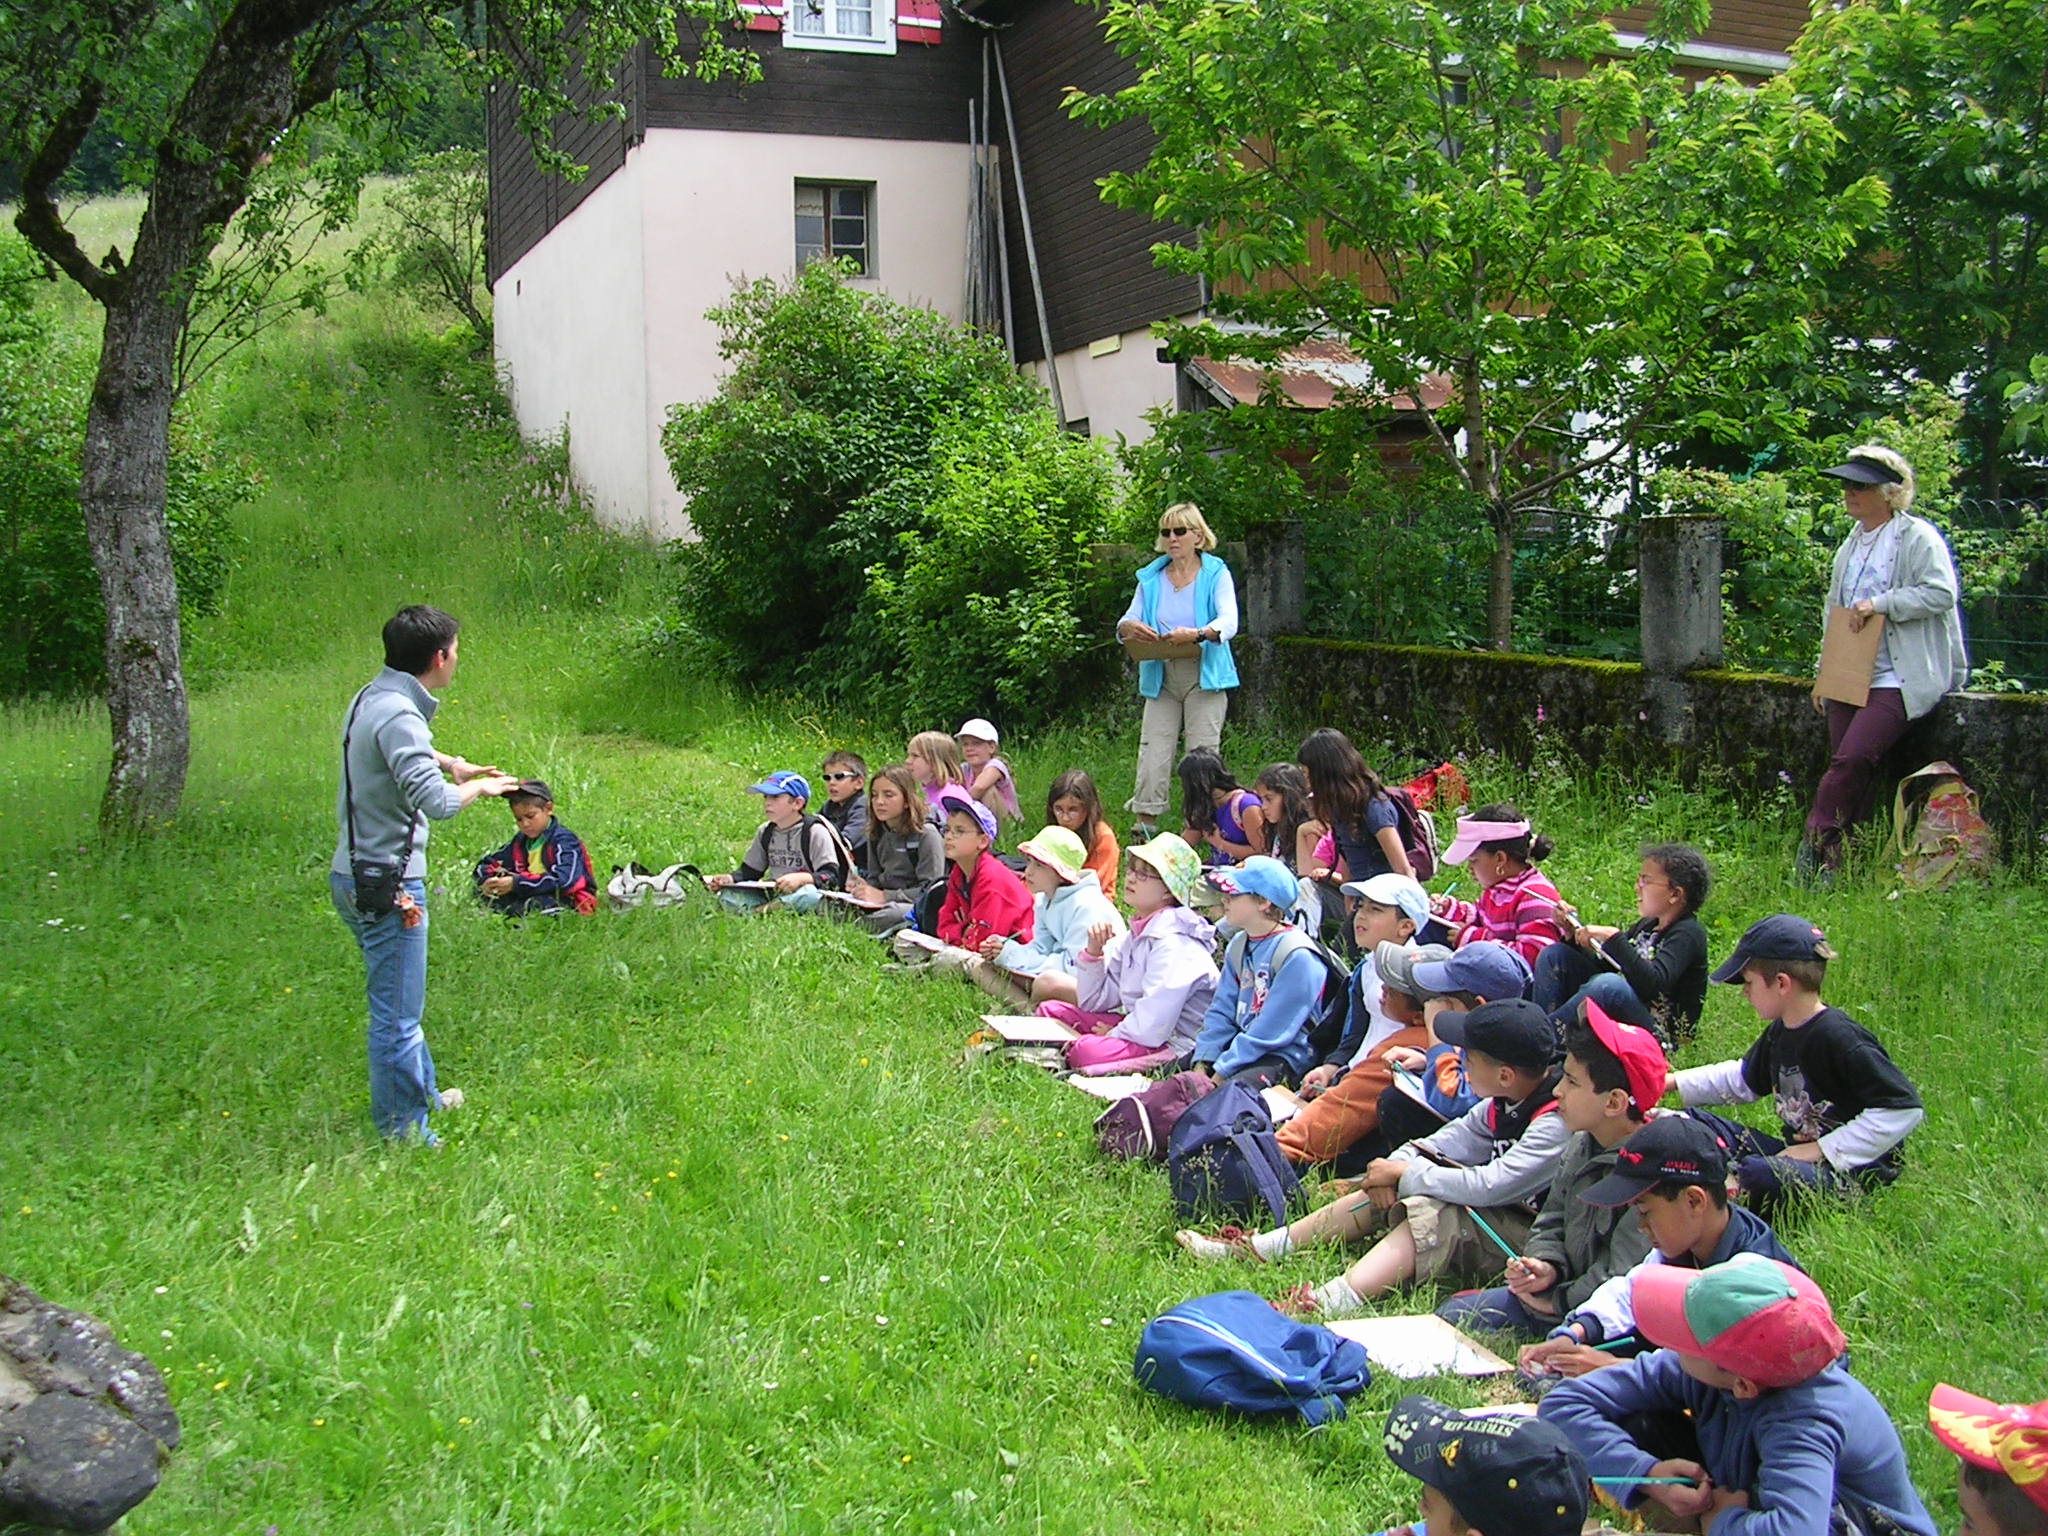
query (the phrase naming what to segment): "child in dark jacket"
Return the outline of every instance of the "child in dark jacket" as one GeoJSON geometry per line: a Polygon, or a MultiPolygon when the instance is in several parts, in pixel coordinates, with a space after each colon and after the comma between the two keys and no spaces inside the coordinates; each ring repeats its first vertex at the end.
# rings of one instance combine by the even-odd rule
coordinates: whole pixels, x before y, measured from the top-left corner
{"type": "Polygon", "coordinates": [[[1610,1019],[1595,1002],[1583,1004],[1586,1017],[1566,1032],[1564,1065],[1557,1089],[1558,1115],[1573,1134],[1558,1163],[1543,1207],[1520,1253],[1506,1265],[1506,1287],[1456,1295],[1437,1308],[1437,1315],[1457,1325],[1539,1337],[1564,1316],[1586,1302],[1604,1282],[1635,1267],[1648,1253],[1651,1240],[1631,1211],[1593,1205],[1580,1198],[1617,1168],[1617,1149],[1640,1128],[1665,1089],[1669,1070],[1661,1048],[1647,1030],[1610,1019]]]}
{"type": "Polygon", "coordinates": [[[1653,1498],[1674,1516],[1719,1536],[1817,1536],[1844,1531],[1863,1536],[1934,1536],[1935,1527],[1909,1478],[1902,1442],[1883,1407],[1840,1363],[1845,1342],[1820,1287],[1797,1269],[1756,1255],[1745,1254],[1703,1271],[1656,1265],[1638,1277],[1634,1289],[1636,1326],[1655,1351],[1559,1385],[1543,1399],[1538,1414],[1570,1437],[1597,1479],[1676,1479],[1612,1485],[1625,1507],[1653,1498]]]}
{"type": "Polygon", "coordinates": [[[597,894],[588,853],[579,838],[555,819],[552,792],[545,782],[528,778],[503,797],[517,828],[512,841],[478,861],[472,874],[478,895],[495,911],[510,915],[567,910],[588,913],[596,911],[597,894]]]}
{"type": "Polygon", "coordinates": [[[1644,1260],[1628,1273],[1610,1279],[1564,1317],[1542,1342],[1523,1347],[1518,1364],[1539,1391],[1546,1381],[1574,1377],[1645,1351],[1634,1326],[1633,1285],[1647,1267],[1663,1264],[1697,1270],[1723,1263],[1738,1253],[1750,1252],[1799,1267],[1765,1221],[1727,1200],[1727,1152],[1709,1128],[1683,1114],[1663,1112],[1621,1144],[1614,1172],[1581,1194],[1582,1201],[1595,1206],[1632,1208],[1654,1246],[1644,1260]]]}
{"type": "Polygon", "coordinates": [[[1821,930],[1800,916],[1781,914],[1759,920],[1746,931],[1730,958],[1713,973],[1714,982],[1739,984],[1767,1027],[1743,1058],[1684,1070],[1675,1084],[1685,1106],[1745,1103],[1771,1095],[1783,1129],[1784,1140],[1699,1109],[1691,1110],[1731,1146],[1737,1183],[1750,1207],[1769,1213],[1793,1190],[1840,1195],[1892,1182],[1903,1168],[1902,1142],[1925,1115],[1918,1093],[1871,1032],[1820,998],[1827,961],[1835,956],[1821,930]]]}
{"type": "Polygon", "coordinates": [[[1546,947],[1536,958],[1533,997],[1563,1028],[1576,1013],[1578,1001],[1591,996],[1610,1016],[1651,1029],[1667,1047],[1693,1038],[1707,996],[1708,948],[1706,933],[1697,916],[1711,887],[1711,870],[1700,852],[1684,844],[1653,844],[1641,848],[1635,885],[1637,919],[1625,928],[1584,924],[1570,907],[1559,908],[1569,939],[1546,947]]]}

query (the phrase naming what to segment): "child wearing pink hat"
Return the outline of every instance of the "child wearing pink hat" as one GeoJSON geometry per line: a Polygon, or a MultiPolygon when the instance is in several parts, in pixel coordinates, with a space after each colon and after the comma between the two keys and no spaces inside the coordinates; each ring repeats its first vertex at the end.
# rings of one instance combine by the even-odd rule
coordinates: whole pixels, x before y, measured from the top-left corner
{"type": "Polygon", "coordinates": [[[1554,885],[1538,866],[1553,848],[1550,840],[1535,831],[1514,804],[1503,802],[1481,807],[1458,819],[1456,836],[1443,855],[1445,865],[1465,864],[1480,890],[1476,901],[1464,901],[1442,893],[1431,900],[1432,914],[1450,930],[1453,949],[1480,940],[1493,940],[1513,948],[1532,966],[1547,946],[1570,939],[1561,912],[1563,901],[1554,885]]]}
{"type": "Polygon", "coordinates": [[[1933,1389],[1928,1410],[1928,1424],[1937,1439],[1960,1458],[1957,1495],[1965,1536],[2048,1536],[2048,1400],[2031,1404],[1999,1404],[1940,1383],[1933,1389]]]}
{"type": "Polygon", "coordinates": [[[1871,1536],[1936,1536],[1932,1520],[1911,1484],[1900,1436],[1880,1404],[1842,1365],[1843,1338],[1819,1285],[1795,1268],[1753,1253],[1700,1271],[1657,1265],[1640,1272],[1633,1285],[1636,1328],[1656,1351],[1564,1383],[1543,1398],[1538,1415],[1565,1431],[1597,1478],[1683,1480],[1622,1484],[1617,1491],[1625,1507],[1650,1499],[1709,1536],[1822,1536],[1845,1529],[1871,1536]]]}

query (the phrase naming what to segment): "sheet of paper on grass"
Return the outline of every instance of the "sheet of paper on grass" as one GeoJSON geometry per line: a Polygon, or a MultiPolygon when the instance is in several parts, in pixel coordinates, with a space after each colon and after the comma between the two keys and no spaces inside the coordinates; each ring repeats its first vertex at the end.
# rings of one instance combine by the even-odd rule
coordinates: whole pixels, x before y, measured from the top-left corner
{"type": "Polygon", "coordinates": [[[1090,1076],[1075,1072],[1064,1079],[1069,1085],[1095,1098],[1112,1102],[1136,1095],[1153,1085],[1154,1080],[1141,1073],[1090,1076]]]}
{"type": "Polygon", "coordinates": [[[1844,702],[1860,708],[1867,703],[1876,655],[1883,635],[1884,615],[1874,613],[1859,630],[1851,628],[1852,612],[1846,608],[1832,605],[1828,612],[1815,690],[1822,698],[1844,702]]]}
{"type": "Polygon", "coordinates": [[[934,936],[913,930],[904,930],[895,935],[895,942],[901,943],[927,951],[935,952],[945,947],[942,941],[934,936]]]}
{"type": "Polygon", "coordinates": [[[827,890],[821,893],[822,899],[834,901],[867,911],[878,911],[887,904],[885,901],[860,897],[848,892],[827,890]]]}
{"type": "Polygon", "coordinates": [[[1274,1084],[1260,1090],[1260,1096],[1266,1106],[1273,1123],[1276,1127],[1287,1122],[1304,1110],[1306,1106],[1303,1100],[1292,1090],[1281,1084],[1274,1084]]]}
{"type": "Polygon", "coordinates": [[[1434,1314],[1339,1319],[1326,1324],[1331,1331],[1365,1345],[1370,1364],[1398,1378],[1417,1379],[1448,1375],[1479,1377],[1509,1372],[1511,1364],[1434,1314]]]}
{"type": "Polygon", "coordinates": [[[981,1015],[983,1024],[1000,1035],[1006,1044],[1062,1044],[1077,1038],[1077,1031],[1054,1019],[1033,1015],[981,1015]]]}

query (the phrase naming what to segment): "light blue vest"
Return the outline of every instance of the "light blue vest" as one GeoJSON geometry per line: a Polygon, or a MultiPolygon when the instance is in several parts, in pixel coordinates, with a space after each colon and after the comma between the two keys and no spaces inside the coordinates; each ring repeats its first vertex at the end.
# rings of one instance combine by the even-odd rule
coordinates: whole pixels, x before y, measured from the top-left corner
{"type": "MultiPolygon", "coordinates": [[[[1237,687],[1239,678],[1227,641],[1200,642],[1199,688],[1211,692],[1237,687]]],[[[1194,590],[1195,629],[1204,628],[1216,619],[1216,590],[1228,567],[1214,554],[1202,553],[1194,590]]],[[[1137,577],[1141,606],[1140,618],[1148,627],[1157,628],[1156,617],[1167,556],[1162,555],[1139,571],[1137,577]]],[[[1157,697],[1163,687],[1165,668],[1161,660],[1140,661],[1138,671],[1140,694],[1147,698],[1157,697]]]]}

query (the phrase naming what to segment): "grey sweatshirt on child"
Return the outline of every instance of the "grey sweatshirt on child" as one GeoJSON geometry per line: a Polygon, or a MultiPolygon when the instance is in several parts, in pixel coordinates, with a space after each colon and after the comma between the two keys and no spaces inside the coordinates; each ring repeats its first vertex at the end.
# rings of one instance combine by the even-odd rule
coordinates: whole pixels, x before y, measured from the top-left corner
{"type": "Polygon", "coordinates": [[[427,820],[451,817],[463,806],[458,789],[443,776],[435,758],[429,724],[439,703],[411,674],[386,667],[363,689],[352,728],[344,712],[344,735],[347,740],[347,777],[337,787],[336,814],[339,837],[330,870],[344,875],[351,874],[347,786],[352,782],[356,858],[391,863],[403,852],[409,830],[413,833],[412,850],[403,875],[409,879],[424,879],[427,820]]]}

